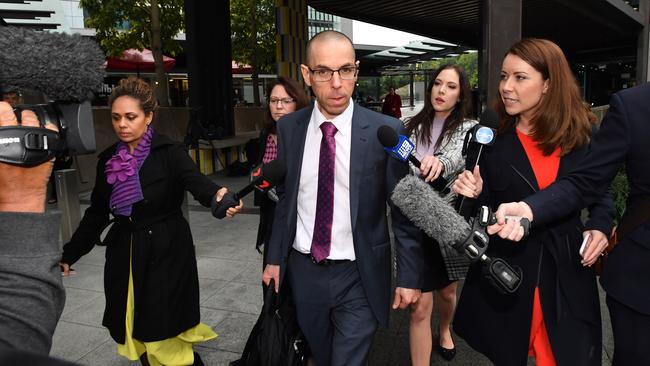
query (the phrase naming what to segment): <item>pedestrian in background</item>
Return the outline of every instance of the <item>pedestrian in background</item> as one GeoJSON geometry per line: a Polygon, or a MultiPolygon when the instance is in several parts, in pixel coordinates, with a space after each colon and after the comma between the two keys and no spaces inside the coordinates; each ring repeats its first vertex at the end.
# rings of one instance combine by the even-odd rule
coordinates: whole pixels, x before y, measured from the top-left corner
{"type": "MultiPolygon", "coordinates": [[[[295,80],[280,77],[275,81],[268,84],[267,91],[268,108],[264,125],[260,133],[258,155],[254,165],[266,164],[276,159],[277,155],[277,124],[281,117],[307,106],[309,102],[304,90],[295,80]]],[[[254,191],[254,204],[260,207],[260,219],[255,248],[263,254],[263,269],[266,265],[268,250],[267,245],[270,240],[277,197],[273,189],[271,193],[254,191]]]]}
{"type": "Polygon", "coordinates": [[[401,118],[402,114],[401,113],[402,101],[400,96],[396,92],[394,87],[390,85],[389,89],[389,93],[385,96],[384,101],[382,107],[382,113],[396,118],[401,118]]]}

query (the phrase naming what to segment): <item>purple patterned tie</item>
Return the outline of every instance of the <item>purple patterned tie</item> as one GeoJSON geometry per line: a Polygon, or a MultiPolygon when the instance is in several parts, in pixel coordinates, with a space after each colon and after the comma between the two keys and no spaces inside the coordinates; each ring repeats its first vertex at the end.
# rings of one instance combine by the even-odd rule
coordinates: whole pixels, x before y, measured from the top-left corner
{"type": "Polygon", "coordinates": [[[311,248],[311,253],[313,258],[317,263],[327,258],[330,252],[332,231],[334,196],[335,162],[336,145],[334,136],[338,129],[330,122],[323,122],[320,126],[323,135],[320,148],[316,215],[311,248]]]}

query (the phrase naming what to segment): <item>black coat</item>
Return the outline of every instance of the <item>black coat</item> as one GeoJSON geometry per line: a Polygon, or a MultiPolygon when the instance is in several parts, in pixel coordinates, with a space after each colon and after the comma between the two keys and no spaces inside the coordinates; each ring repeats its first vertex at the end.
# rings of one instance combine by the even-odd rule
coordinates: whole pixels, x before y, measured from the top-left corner
{"type": "MultiPolygon", "coordinates": [[[[256,242],[256,248],[263,247],[264,258],[263,259],[263,266],[265,266],[267,262],[266,260],[268,251],[267,245],[271,238],[272,228],[276,203],[268,197],[267,193],[256,190],[254,192],[254,204],[260,207],[260,219],[256,242]]],[[[265,128],[260,132],[258,148],[258,154],[255,161],[255,167],[256,167],[263,163],[263,158],[266,150],[267,140],[270,133],[269,128],[265,128]]]]}
{"type": "MultiPolygon", "coordinates": [[[[615,210],[611,196],[607,195],[590,207],[590,218],[585,226],[580,219],[580,212],[573,212],[542,227],[534,227],[528,238],[518,243],[500,239],[496,236],[491,236],[487,256],[502,258],[523,270],[523,280],[516,294],[503,295],[496,292],[481,276],[480,264],[476,263],[470,268],[460,298],[454,321],[454,330],[475,349],[487,356],[497,365],[526,365],[535,286],[540,288],[540,301],[553,352],[558,365],[601,365],[601,324],[599,300],[595,274],[592,268],[581,266],[579,251],[582,240],[582,232],[586,229],[596,229],[606,233],[610,232],[615,210]]],[[[518,201],[540,189],[522,145],[516,135],[514,125],[510,127],[498,136],[495,145],[487,151],[481,163],[481,173],[484,180],[484,187],[478,202],[496,209],[500,203],[518,201]]],[[[580,163],[588,150],[588,146],[575,150],[561,158],[558,177],[565,175],[580,163]]]]}
{"type": "MultiPolygon", "coordinates": [[[[135,300],[135,313],[133,337],[141,341],[157,341],[175,336],[199,323],[199,287],[195,252],[189,225],[182,215],[181,206],[185,191],[189,191],[202,205],[209,207],[215,193],[220,187],[201,174],[182,145],[174,142],[161,135],[153,134],[150,153],[139,172],[144,199],[134,204],[131,217],[118,216],[105,239],[106,249],[106,263],[104,269],[104,282],[106,305],[103,322],[116,342],[123,343],[125,336],[125,317],[129,272],[129,256],[132,249],[132,264],[135,300]]],[[[109,202],[112,188],[107,182],[104,170],[105,164],[115,152],[116,144],[100,153],[97,168],[96,183],[91,196],[91,203],[70,242],[64,246],[63,262],[72,264],[90,251],[99,240],[101,230],[109,221],[109,202]]]]}
{"type": "MultiPolygon", "coordinates": [[[[650,83],[645,83],[638,86],[621,91],[613,95],[610,101],[609,108],[598,133],[594,136],[592,152],[576,171],[548,189],[525,200],[534,211],[533,224],[537,222],[545,223],[573,208],[594,201],[597,197],[611,182],[621,167],[625,164],[630,190],[626,207],[631,207],[650,197],[650,150],[647,145],[650,140],[650,83]]],[[[601,283],[609,296],[642,314],[650,317],[650,221],[632,230],[610,254],[601,279],[601,283]]]]}

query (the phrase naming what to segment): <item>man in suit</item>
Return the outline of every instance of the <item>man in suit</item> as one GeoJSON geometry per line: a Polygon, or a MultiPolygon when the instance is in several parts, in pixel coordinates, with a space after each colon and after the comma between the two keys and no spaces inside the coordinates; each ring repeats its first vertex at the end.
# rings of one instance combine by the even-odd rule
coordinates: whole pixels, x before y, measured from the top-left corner
{"type": "Polygon", "coordinates": [[[376,137],[378,126],[387,125],[402,133],[402,125],[398,120],[368,110],[352,102],[351,97],[356,81],[358,67],[352,43],[344,34],[327,30],[316,35],[308,42],[306,64],[301,65],[302,76],[317,98],[313,105],[286,116],[278,121],[278,158],[286,161],[287,173],[284,184],[278,187],[280,198],[276,211],[272,237],[269,244],[268,264],[262,277],[265,283],[288,280],[295,300],[298,320],[318,366],[341,365],[365,365],[377,323],[387,325],[390,299],[391,275],[391,256],[385,204],[390,203],[397,258],[397,284],[393,308],[404,308],[417,301],[420,294],[421,253],[417,240],[418,231],[388,200],[396,183],[409,172],[407,164],[389,157],[376,137]]]}
{"type": "Polygon", "coordinates": [[[650,140],[650,82],[618,93],[612,96],[608,112],[592,142],[591,151],[576,170],[546,189],[520,202],[501,204],[497,212],[498,223],[488,230],[497,231],[499,236],[513,240],[520,240],[524,233],[515,219],[505,223],[505,215],[513,215],[526,217],[533,221],[533,229],[565,214],[595,201],[609,185],[621,167],[625,164],[630,190],[625,213],[618,227],[619,243],[609,255],[600,283],[607,292],[607,303],[611,316],[615,346],[613,365],[650,365],[650,270],[648,266],[650,261],[650,171],[648,164],[650,153],[647,145],[650,140]]]}

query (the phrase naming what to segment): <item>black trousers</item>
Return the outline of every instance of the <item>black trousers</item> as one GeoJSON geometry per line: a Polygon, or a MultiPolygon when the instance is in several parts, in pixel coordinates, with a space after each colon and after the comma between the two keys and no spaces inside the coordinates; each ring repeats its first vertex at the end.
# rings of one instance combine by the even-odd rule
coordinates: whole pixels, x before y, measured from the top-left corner
{"type": "Polygon", "coordinates": [[[650,365],[650,315],[640,313],[607,295],[606,301],[610,314],[612,324],[614,341],[614,351],[613,366],[621,366],[650,365]]]}
{"type": "Polygon", "coordinates": [[[288,274],[294,296],[299,325],[304,333],[313,355],[317,366],[341,365],[354,366],[365,366],[377,325],[377,321],[368,302],[355,261],[326,265],[314,264],[308,256],[292,251],[288,263],[288,274]]]}

